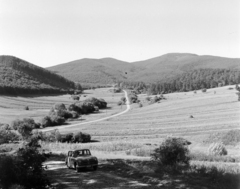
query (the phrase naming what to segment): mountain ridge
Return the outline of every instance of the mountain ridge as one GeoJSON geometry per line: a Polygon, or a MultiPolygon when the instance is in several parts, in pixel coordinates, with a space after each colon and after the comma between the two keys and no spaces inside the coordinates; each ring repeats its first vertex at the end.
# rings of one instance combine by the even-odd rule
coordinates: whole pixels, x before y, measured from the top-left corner
{"type": "Polygon", "coordinates": [[[141,61],[127,62],[109,57],[98,59],[85,58],[46,68],[69,79],[73,81],[78,82],[89,84],[108,84],[113,83],[117,81],[140,81],[148,83],[157,82],[162,80],[166,80],[189,71],[200,69],[235,69],[240,70],[240,58],[230,58],[208,55],[200,55],[189,53],[169,53],[164,55],[141,61]]]}

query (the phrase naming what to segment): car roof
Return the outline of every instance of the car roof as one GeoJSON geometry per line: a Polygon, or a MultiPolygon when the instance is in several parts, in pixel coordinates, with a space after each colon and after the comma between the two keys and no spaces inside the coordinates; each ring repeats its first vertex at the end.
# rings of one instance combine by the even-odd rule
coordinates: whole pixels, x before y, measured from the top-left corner
{"type": "Polygon", "coordinates": [[[81,151],[87,150],[91,151],[88,149],[81,149],[79,150],[75,150],[72,152],[81,151]]]}

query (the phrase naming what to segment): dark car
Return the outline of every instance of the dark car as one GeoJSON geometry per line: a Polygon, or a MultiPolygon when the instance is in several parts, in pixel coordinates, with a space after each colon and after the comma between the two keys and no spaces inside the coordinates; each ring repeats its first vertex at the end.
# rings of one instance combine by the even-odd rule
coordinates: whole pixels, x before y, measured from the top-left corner
{"type": "Polygon", "coordinates": [[[79,172],[81,168],[90,168],[88,167],[95,169],[93,170],[97,170],[98,166],[98,159],[94,156],[92,156],[90,150],[88,149],[82,149],[80,150],[70,151],[68,152],[68,156],[66,157],[65,162],[68,168],[72,168],[79,172]]]}

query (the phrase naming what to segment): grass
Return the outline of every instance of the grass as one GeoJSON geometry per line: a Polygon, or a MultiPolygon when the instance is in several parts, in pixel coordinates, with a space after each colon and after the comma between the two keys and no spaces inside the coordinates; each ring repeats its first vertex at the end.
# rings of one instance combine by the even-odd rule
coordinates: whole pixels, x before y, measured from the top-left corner
{"type": "MultiPolygon", "coordinates": [[[[68,105],[75,102],[70,98],[70,95],[48,96],[29,96],[31,95],[25,96],[6,96],[0,95],[0,117],[1,123],[11,123],[12,120],[17,119],[22,119],[26,117],[33,118],[37,122],[43,117],[48,114],[51,107],[56,103],[62,102],[66,105],[68,105]],[[25,106],[29,106],[29,110],[25,110],[25,106]]],[[[123,96],[123,93],[113,94],[106,89],[89,90],[85,90],[83,95],[81,95],[80,101],[90,97],[94,97],[101,98],[105,99],[108,103],[109,109],[105,110],[100,110],[100,114],[83,115],[82,119],[77,120],[81,123],[84,119],[86,121],[100,118],[108,115],[115,114],[119,112],[124,110],[124,106],[122,109],[116,105],[117,101],[123,96]]]]}

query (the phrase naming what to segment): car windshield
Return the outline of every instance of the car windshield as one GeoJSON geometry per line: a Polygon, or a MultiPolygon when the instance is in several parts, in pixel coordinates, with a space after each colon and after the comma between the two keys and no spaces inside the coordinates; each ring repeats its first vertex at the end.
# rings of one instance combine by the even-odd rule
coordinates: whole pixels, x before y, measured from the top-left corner
{"type": "Polygon", "coordinates": [[[75,151],[74,153],[74,157],[83,156],[87,155],[91,155],[90,151],[88,150],[82,150],[80,151],[75,151]]]}

